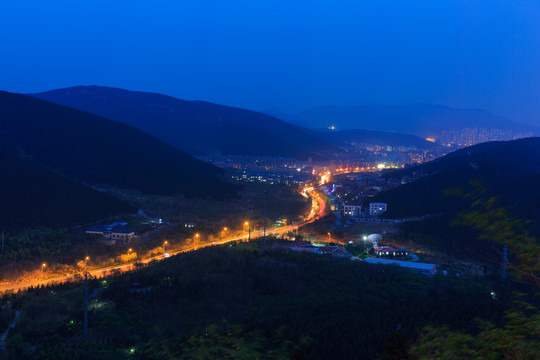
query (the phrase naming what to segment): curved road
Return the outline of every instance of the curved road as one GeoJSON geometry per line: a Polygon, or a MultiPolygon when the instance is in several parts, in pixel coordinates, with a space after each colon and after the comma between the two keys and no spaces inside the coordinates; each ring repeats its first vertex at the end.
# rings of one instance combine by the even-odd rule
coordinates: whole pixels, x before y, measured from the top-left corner
{"type": "MultiPolygon", "coordinates": [[[[304,191],[317,201],[318,205],[312,207],[311,212],[307,220],[301,223],[282,227],[267,228],[267,235],[273,235],[282,234],[313,222],[318,219],[324,216],[326,211],[324,199],[311,190],[304,191]]],[[[22,282],[0,285],[0,292],[11,291],[15,292],[24,290],[30,287],[36,287],[41,285],[58,284],[75,280],[74,276],[66,276],[64,275],[46,279],[34,279],[22,282]]],[[[134,262],[125,264],[109,266],[87,271],[91,277],[102,277],[108,275],[114,271],[118,271],[122,272],[132,270],[134,266],[134,262]]],[[[175,251],[168,253],[172,256],[210,246],[224,244],[235,241],[244,240],[248,238],[248,234],[243,236],[230,238],[220,241],[207,244],[203,244],[175,251]]],[[[137,263],[146,264],[155,260],[159,261],[164,259],[163,255],[159,255],[151,258],[137,261],[137,263]]],[[[253,231],[251,235],[255,238],[263,236],[263,231],[253,231]]]]}

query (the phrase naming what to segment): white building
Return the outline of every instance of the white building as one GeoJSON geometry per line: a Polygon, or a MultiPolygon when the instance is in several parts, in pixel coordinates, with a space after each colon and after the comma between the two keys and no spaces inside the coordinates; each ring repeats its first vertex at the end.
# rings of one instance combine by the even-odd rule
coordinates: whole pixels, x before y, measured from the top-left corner
{"type": "Polygon", "coordinates": [[[353,204],[349,205],[344,205],[344,215],[348,217],[360,217],[361,213],[361,205],[356,205],[353,204]]]}
{"type": "Polygon", "coordinates": [[[387,203],[375,202],[374,203],[370,203],[369,210],[369,214],[372,215],[379,215],[387,211],[387,203]]]}

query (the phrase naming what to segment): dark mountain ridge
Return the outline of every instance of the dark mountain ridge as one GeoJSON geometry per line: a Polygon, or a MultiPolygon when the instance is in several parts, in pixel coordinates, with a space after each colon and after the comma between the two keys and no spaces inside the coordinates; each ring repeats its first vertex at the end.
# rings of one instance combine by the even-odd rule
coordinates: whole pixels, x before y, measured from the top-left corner
{"type": "Polygon", "coordinates": [[[114,120],[131,125],[151,134],[173,146],[195,154],[217,151],[227,154],[277,156],[303,158],[311,157],[320,158],[339,150],[337,147],[307,132],[300,128],[268,115],[249,110],[220,105],[202,101],[187,101],[160,94],[141,92],[98,86],[79,86],[51,91],[31,95],[41,99],[83,110],[114,120]]]}
{"type": "Polygon", "coordinates": [[[486,110],[478,109],[456,109],[444,105],[417,104],[413,105],[390,106],[382,105],[344,106],[326,106],[310,109],[294,115],[290,115],[288,119],[297,123],[307,124],[314,128],[320,127],[327,128],[333,124],[338,130],[351,129],[366,129],[419,135],[424,138],[439,134],[443,130],[458,130],[469,127],[484,128],[496,128],[540,134],[539,129],[528,125],[516,123],[505,117],[495,115],[486,110]]]}
{"type": "Polygon", "coordinates": [[[370,145],[404,147],[415,147],[419,149],[432,149],[439,146],[415,135],[401,134],[388,132],[357,129],[351,129],[349,130],[325,130],[324,135],[330,138],[337,142],[358,143],[370,145]]]}
{"type": "Polygon", "coordinates": [[[15,144],[23,152],[33,157],[36,161],[79,181],[97,184],[105,184],[121,188],[138,190],[145,193],[171,195],[182,194],[189,196],[212,197],[220,198],[234,196],[238,186],[217,179],[222,173],[221,169],[196,159],[131,126],[118,122],[105,119],[95,115],[24,95],[0,92],[0,131],[15,144]]]}
{"type": "MultiPolygon", "coordinates": [[[[529,138],[512,141],[484,143],[459,150],[437,160],[411,168],[388,173],[386,177],[398,177],[416,172],[425,172],[425,176],[415,181],[381,193],[371,200],[386,202],[389,210],[383,216],[390,218],[400,218],[416,216],[433,215],[420,221],[412,221],[403,223],[400,229],[403,238],[422,244],[431,249],[443,250],[459,257],[469,257],[476,260],[499,263],[501,246],[492,242],[487,238],[481,239],[477,230],[469,225],[464,219],[478,218],[478,214],[469,215],[475,210],[484,215],[489,207],[500,214],[508,214],[512,220],[526,223],[531,235],[540,237],[540,193],[537,189],[540,185],[540,138],[529,138]]],[[[487,221],[486,226],[492,226],[487,221]]]]}
{"type": "Polygon", "coordinates": [[[540,138],[535,137],[511,141],[484,143],[462,149],[430,162],[406,169],[389,172],[385,177],[398,177],[410,175],[414,172],[424,172],[426,176],[418,180],[378,195],[375,200],[389,203],[388,216],[395,217],[417,216],[433,213],[455,213],[466,210],[471,200],[464,197],[468,192],[487,197],[494,196],[498,198],[501,204],[532,220],[540,219],[540,193],[534,189],[540,184],[540,138]]]}
{"type": "Polygon", "coordinates": [[[67,226],[94,221],[123,213],[136,212],[135,208],[125,202],[107,195],[75,182],[59,174],[38,165],[30,160],[19,156],[11,149],[7,151],[3,145],[0,149],[0,171],[1,175],[0,188],[0,229],[7,231],[18,230],[28,227],[45,227],[67,226]]]}

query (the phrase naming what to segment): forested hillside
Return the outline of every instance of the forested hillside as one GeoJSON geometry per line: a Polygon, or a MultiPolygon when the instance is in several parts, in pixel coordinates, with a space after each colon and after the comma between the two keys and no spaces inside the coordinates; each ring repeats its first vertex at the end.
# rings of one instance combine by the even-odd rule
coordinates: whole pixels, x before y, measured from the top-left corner
{"type": "Polygon", "coordinates": [[[86,223],[118,214],[133,212],[137,209],[125,202],[77,183],[59,174],[40,166],[9,151],[2,148],[0,154],[0,230],[8,232],[28,227],[52,227],[86,223]]]}
{"type": "Polygon", "coordinates": [[[405,355],[423,327],[445,325],[457,331],[476,331],[475,318],[496,322],[501,321],[501,312],[508,304],[503,300],[493,301],[488,287],[470,279],[440,278],[432,279],[391,268],[322,256],[271,251],[264,252],[251,244],[208,248],[174,257],[146,269],[108,279],[91,281],[89,292],[93,294],[89,307],[89,343],[82,340],[83,288],[81,283],[57,287],[32,290],[28,293],[4,298],[4,303],[10,298],[14,309],[21,310],[20,318],[7,343],[9,359],[85,359],[90,352],[94,359],[310,359],[374,359],[395,354],[405,355]]]}
{"type": "Polygon", "coordinates": [[[537,190],[540,180],[540,137],[504,142],[495,142],[477,145],[457,151],[434,161],[411,168],[388,173],[386,177],[397,177],[410,175],[414,172],[424,172],[425,176],[413,182],[379,194],[373,200],[388,203],[388,210],[384,217],[397,218],[428,215],[432,217],[422,221],[416,221],[403,224],[402,231],[404,238],[416,240],[433,248],[443,249],[460,256],[472,256],[481,260],[498,261],[500,245],[496,246],[487,239],[479,240],[477,232],[465,225],[462,218],[463,214],[469,212],[471,208],[480,204],[491,203],[493,207],[500,207],[513,216],[530,223],[528,229],[532,234],[539,235],[540,207],[540,194],[537,190]]]}
{"type": "Polygon", "coordinates": [[[121,89],[97,86],[80,86],[71,88],[59,89],[32,95],[39,98],[93,113],[104,117],[131,125],[149,133],[179,149],[194,153],[203,153],[219,151],[225,154],[277,156],[304,158],[311,157],[315,158],[326,157],[339,148],[297,126],[290,124],[271,116],[253,111],[200,101],[187,101],[160,94],[131,91],[121,89]]]}
{"type": "Polygon", "coordinates": [[[490,197],[497,197],[500,202],[516,213],[530,219],[538,220],[540,205],[540,195],[535,189],[540,180],[540,138],[530,138],[513,141],[485,143],[462,149],[430,162],[410,168],[387,173],[386,177],[395,177],[408,176],[415,172],[423,172],[425,176],[416,181],[379,194],[374,200],[389,202],[387,217],[402,217],[426,215],[436,213],[454,214],[468,209],[474,200],[467,194],[474,191],[477,196],[490,197]]]}
{"type": "Polygon", "coordinates": [[[145,193],[170,195],[181,194],[188,196],[225,198],[236,195],[237,186],[219,179],[222,170],[214,166],[195,159],[189,155],[133,127],[88,113],[27,96],[4,92],[0,92],[0,131],[3,137],[16,145],[20,152],[32,157],[37,161],[78,181],[140,191],[145,193]]]}

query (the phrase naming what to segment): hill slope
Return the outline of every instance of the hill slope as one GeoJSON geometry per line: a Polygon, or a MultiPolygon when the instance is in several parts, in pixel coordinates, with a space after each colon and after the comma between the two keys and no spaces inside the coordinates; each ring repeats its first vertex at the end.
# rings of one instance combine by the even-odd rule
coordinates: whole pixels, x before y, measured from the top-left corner
{"type": "Polygon", "coordinates": [[[53,227],[58,225],[63,226],[89,222],[126,212],[132,212],[136,210],[125,202],[77,183],[49,170],[39,166],[8,151],[0,149],[0,171],[1,175],[0,188],[0,229],[9,231],[30,227],[44,226],[53,227]]]}
{"type": "Polygon", "coordinates": [[[428,175],[416,181],[378,195],[375,199],[389,203],[388,215],[398,217],[423,215],[436,212],[451,213],[465,210],[471,201],[461,196],[451,196],[472,191],[483,191],[485,196],[497,196],[502,204],[530,218],[538,217],[540,206],[540,196],[534,189],[540,179],[540,138],[528,138],[513,141],[484,143],[459,150],[441,158],[412,168],[399,170],[387,174],[386,177],[400,177],[416,171],[423,171],[428,175]],[[477,184],[482,189],[476,189],[477,184]]]}
{"type": "Polygon", "coordinates": [[[389,106],[379,105],[351,106],[347,107],[329,106],[314,108],[289,117],[292,122],[307,124],[314,128],[320,127],[327,128],[333,124],[338,129],[368,129],[413,134],[420,136],[424,138],[438,134],[443,130],[456,130],[468,127],[507,129],[517,131],[530,131],[538,134],[538,129],[525,125],[515,123],[504,117],[494,115],[485,110],[473,109],[457,109],[441,105],[418,104],[418,105],[389,106]]]}
{"type": "Polygon", "coordinates": [[[200,101],[186,101],[159,94],[131,91],[113,88],[94,86],[79,86],[40,93],[33,96],[49,101],[86,111],[134,126],[153,135],[169,144],[192,153],[204,153],[217,150],[227,154],[280,156],[301,158],[318,157],[328,152],[339,151],[336,147],[306,132],[301,128],[262,113],[200,101]]]}
{"type": "Polygon", "coordinates": [[[384,217],[395,218],[428,215],[439,215],[419,221],[405,222],[400,229],[404,239],[412,240],[429,248],[447,251],[456,256],[471,256],[476,260],[497,263],[500,259],[500,245],[479,238],[479,232],[463,219],[477,218],[478,214],[486,214],[487,209],[505,209],[500,212],[527,223],[532,235],[540,236],[540,193],[537,188],[540,183],[540,138],[529,138],[513,141],[484,143],[460,150],[434,161],[408,169],[387,173],[388,177],[402,176],[415,171],[424,171],[427,175],[413,182],[379,194],[371,201],[380,201],[388,203],[388,210],[384,217]],[[475,210],[480,213],[471,215],[475,210]]]}
{"type": "Polygon", "coordinates": [[[198,196],[225,197],[233,195],[237,189],[235,185],[218,180],[221,169],[198,160],[133,127],[91,114],[27,96],[0,91],[0,133],[14,143],[20,150],[45,165],[82,182],[104,184],[156,194],[184,194],[188,196],[198,196]]]}
{"type": "Polygon", "coordinates": [[[437,145],[417,136],[413,135],[401,134],[388,132],[356,129],[349,129],[351,130],[323,131],[324,136],[334,140],[336,142],[359,143],[371,145],[390,146],[415,147],[419,149],[431,149],[437,147],[437,145]]]}

